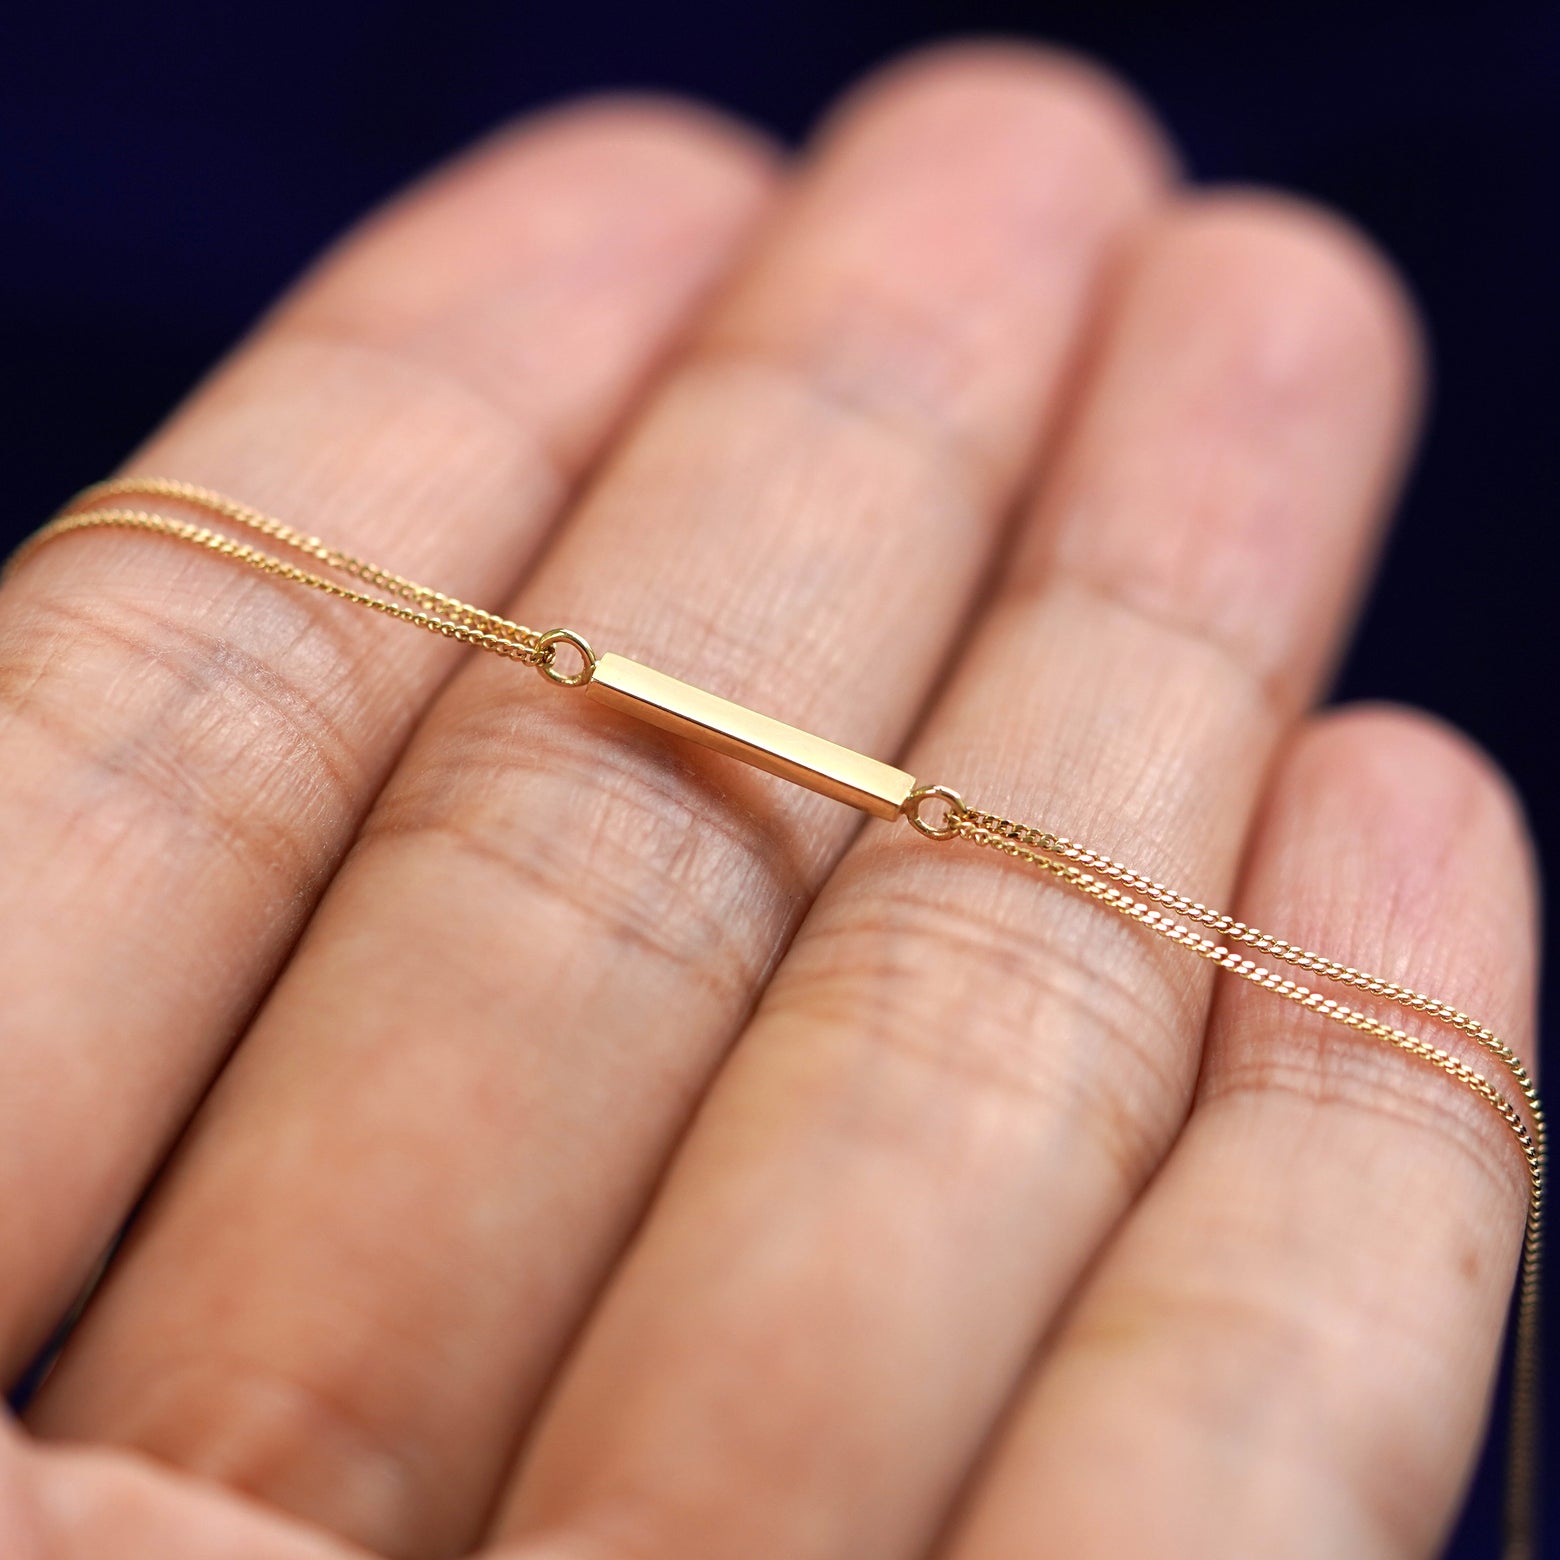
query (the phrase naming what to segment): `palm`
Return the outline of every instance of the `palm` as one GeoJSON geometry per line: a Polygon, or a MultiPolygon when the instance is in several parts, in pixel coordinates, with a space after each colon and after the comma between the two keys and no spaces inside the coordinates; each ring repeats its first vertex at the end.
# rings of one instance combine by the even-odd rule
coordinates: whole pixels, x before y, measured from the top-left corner
{"type": "MultiPolygon", "coordinates": [[[[14,886],[0,914],[1,1357],[20,1369],[175,1140],[157,1191],[29,1416],[40,1442],[0,1447],[0,1549],[7,1557],[453,1555],[482,1546],[548,1560],[888,1560],[1110,1555],[1423,1555],[1435,1547],[1476,1444],[1522,1217],[1522,1171],[1499,1129],[1434,1075],[1279,1011],[1052,886],[874,823],[626,724],[509,667],[148,538],[89,536],[40,551],[0,595],[0,850],[14,886]]],[[[1275,199],[1173,193],[1153,137],[1104,83],[1056,61],[982,50],[915,63],[854,101],[783,190],[766,152],[710,120],[652,104],[582,108],[520,131],[420,189],[329,261],[133,463],[224,489],[414,576],[591,638],[844,741],[1064,830],[1288,935],[1442,992],[1521,1040],[1531,984],[1524,839],[1498,781],[1460,742],[1409,714],[1307,715],[1345,632],[1417,394],[1412,333],[1389,279],[1340,228],[1275,199]]]]}

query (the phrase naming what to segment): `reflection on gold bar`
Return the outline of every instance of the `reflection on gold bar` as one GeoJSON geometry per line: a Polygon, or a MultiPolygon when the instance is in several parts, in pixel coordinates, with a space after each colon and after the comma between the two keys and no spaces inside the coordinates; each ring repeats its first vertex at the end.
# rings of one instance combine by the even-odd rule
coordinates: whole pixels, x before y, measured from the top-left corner
{"type": "Polygon", "coordinates": [[[591,697],[678,735],[883,818],[894,818],[916,783],[912,776],[887,764],[812,735],[714,695],[624,657],[610,653],[600,655],[586,690],[591,697]]]}

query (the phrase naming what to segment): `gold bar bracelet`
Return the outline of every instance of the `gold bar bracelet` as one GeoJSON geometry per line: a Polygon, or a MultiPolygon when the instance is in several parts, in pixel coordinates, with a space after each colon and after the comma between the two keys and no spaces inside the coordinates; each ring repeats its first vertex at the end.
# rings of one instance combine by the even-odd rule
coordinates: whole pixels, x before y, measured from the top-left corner
{"type": "Polygon", "coordinates": [[[596,655],[582,636],[561,626],[541,633],[351,556],[233,499],[175,480],[129,476],[88,489],[12,556],[8,569],[51,538],[88,528],[111,527],[170,537],[512,661],[534,666],[545,678],[688,739],[884,819],[902,815],[929,840],[964,840],[1040,870],[1144,928],[1292,1004],[1435,1067],[1490,1106],[1509,1130],[1527,1167],[1529,1198],[1515,1339],[1505,1541],[1506,1560],[1531,1560],[1539,1483],[1541,1260],[1548,1132],[1537,1088],[1519,1056],[1485,1025],[1438,999],[1316,953],[1221,913],[1090,848],[1039,826],[977,809],[945,785],[921,785],[897,768],[762,715],[617,654],[596,655]],[[1360,1007],[1322,996],[1311,981],[1330,981],[1437,1021],[1480,1047],[1494,1063],[1501,1086],[1463,1057],[1360,1007]],[[104,501],[127,494],[170,501],[286,548],[338,575],[333,579],[212,526],[141,507],[106,506],[104,501]]]}

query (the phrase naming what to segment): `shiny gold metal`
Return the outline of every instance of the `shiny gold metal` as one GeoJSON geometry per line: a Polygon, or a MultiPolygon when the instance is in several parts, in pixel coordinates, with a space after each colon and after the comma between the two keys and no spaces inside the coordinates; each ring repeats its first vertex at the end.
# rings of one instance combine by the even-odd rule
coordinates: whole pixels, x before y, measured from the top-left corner
{"type": "Polygon", "coordinates": [[[916,784],[912,776],[883,762],[788,725],[620,655],[606,653],[598,659],[586,692],[591,698],[714,750],[733,756],[763,770],[888,820],[897,816],[916,784]]]}
{"type": "Polygon", "coordinates": [[[536,666],[555,684],[584,688],[590,697],[885,819],[903,814],[921,835],[940,842],[957,838],[999,852],[1042,871],[1199,957],[1309,1011],[1427,1063],[1473,1093],[1502,1119],[1524,1160],[1529,1189],[1515,1340],[1504,1554],[1507,1560],[1527,1560],[1534,1553],[1541,1258],[1547,1158],[1545,1118],[1537,1091],[1522,1061],[1488,1028],[1444,1002],[1292,944],[1188,898],[1060,835],[971,807],[948,786],[920,786],[903,771],[779,722],[615,654],[596,656],[582,636],[561,627],[541,634],[367,563],[218,493],[166,479],[127,478],[90,487],[13,555],[9,569],[52,538],[100,526],[137,530],[191,543],[286,580],[367,607],[494,654],[536,666]],[[1284,976],[1279,968],[1240,955],[1235,943],[1273,961],[1440,1022],[1483,1048],[1522,1104],[1456,1054],[1284,976]],[[103,505],[125,494],[156,498],[211,515],[288,547],[369,588],[346,587],[202,525],[145,510],[103,505]],[[560,645],[568,645],[583,658],[577,673],[560,672],[552,662],[560,645]],[[940,823],[922,810],[934,801],[944,807],[940,823]]]}
{"type": "Polygon", "coordinates": [[[8,574],[48,542],[75,532],[106,528],[160,535],[195,545],[268,574],[353,603],[509,659],[535,664],[542,658],[536,632],[361,560],[224,495],[184,482],[158,478],[125,478],[99,483],[82,491],[53,519],[19,547],[4,566],[8,574]],[[205,526],[140,508],[98,507],[102,500],[130,495],[165,500],[221,519],[276,542],[383,593],[379,595],[345,586],[205,526]]]}
{"type": "Polygon", "coordinates": [[[593,677],[599,660],[588,643],[582,636],[567,628],[556,628],[543,633],[537,638],[536,647],[541,657],[537,663],[539,669],[548,680],[565,687],[578,687],[588,685],[593,677]],[[575,673],[570,674],[559,671],[556,664],[556,650],[561,645],[566,645],[574,649],[581,658],[581,669],[575,673]]]}
{"type": "Polygon", "coordinates": [[[966,811],[965,803],[958,792],[942,785],[920,786],[913,790],[902,805],[904,815],[914,828],[926,837],[936,840],[953,838],[959,831],[959,821],[966,811]],[[927,801],[940,802],[945,806],[943,821],[939,823],[930,822],[924,811],[927,801]]]}

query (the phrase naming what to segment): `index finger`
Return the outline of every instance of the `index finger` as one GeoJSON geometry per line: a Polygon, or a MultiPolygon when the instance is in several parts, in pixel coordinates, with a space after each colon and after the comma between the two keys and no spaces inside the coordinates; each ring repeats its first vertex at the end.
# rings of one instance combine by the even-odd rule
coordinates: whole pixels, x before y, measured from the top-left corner
{"type": "MultiPolygon", "coordinates": [[[[0,1373],[17,1366],[80,1284],[277,968],[421,710],[454,664],[449,643],[384,623],[344,622],[311,593],[285,591],[215,558],[140,537],[90,532],[36,552],[0,590],[0,850],[9,888],[0,906],[0,1242],[8,1280],[0,1311],[0,1373]]],[[[221,488],[478,600],[509,589],[650,365],[741,239],[764,199],[765,161],[745,138],[689,111],[642,104],[577,109],[498,139],[367,224],[139,455],[131,466],[221,488]]]]}

